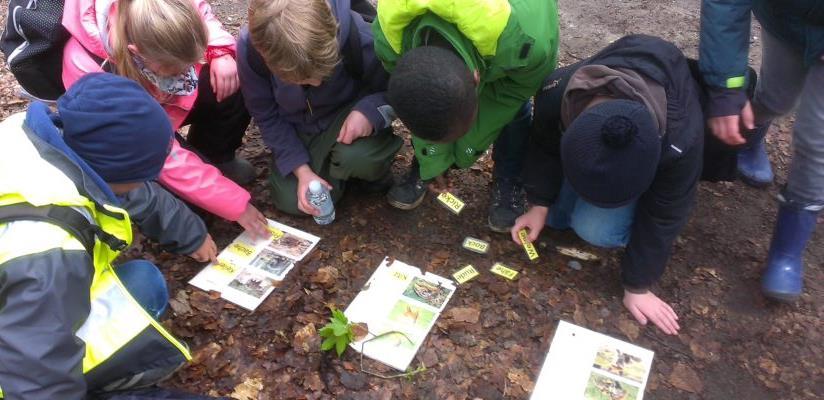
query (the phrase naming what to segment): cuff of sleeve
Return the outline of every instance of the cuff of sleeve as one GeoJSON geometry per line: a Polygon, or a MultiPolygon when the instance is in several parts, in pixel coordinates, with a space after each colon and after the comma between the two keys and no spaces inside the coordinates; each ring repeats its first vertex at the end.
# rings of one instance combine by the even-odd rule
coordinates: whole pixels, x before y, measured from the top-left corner
{"type": "Polygon", "coordinates": [[[207,47],[206,58],[207,62],[211,63],[210,62],[215,59],[223,56],[228,55],[235,57],[235,51],[231,47],[228,46],[224,47],[207,47]]]}
{"type": "Polygon", "coordinates": [[[304,164],[310,164],[310,159],[306,153],[280,160],[273,156],[273,160],[276,167],[281,176],[285,177],[292,173],[296,168],[304,164]]]}
{"type": "Polygon", "coordinates": [[[739,115],[744,106],[748,100],[746,92],[742,89],[714,88],[710,88],[708,95],[707,118],[735,115],[739,115]]]}
{"type": "Polygon", "coordinates": [[[363,113],[369,121],[375,131],[383,130],[391,125],[391,116],[381,110],[386,106],[386,102],[382,94],[375,94],[364,97],[356,103],[353,109],[363,113]]]}
{"type": "Polygon", "coordinates": [[[535,206],[551,207],[554,201],[535,195],[531,194],[527,191],[527,200],[530,205],[535,206]]]}
{"type": "Polygon", "coordinates": [[[635,294],[644,294],[649,292],[649,287],[636,287],[628,285],[625,283],[623,286],[626,291],[635,294]]]}

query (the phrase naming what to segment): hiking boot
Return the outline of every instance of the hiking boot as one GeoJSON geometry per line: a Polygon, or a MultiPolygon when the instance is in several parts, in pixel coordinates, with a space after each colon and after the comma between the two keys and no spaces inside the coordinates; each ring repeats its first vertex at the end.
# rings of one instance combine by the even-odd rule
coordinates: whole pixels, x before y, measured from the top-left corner
{"type": "Polygon", "coordinates": [[[770,127],[770,122],[757,127],[753,134],[747,137],[748,144],[737,152],[737,168],[739,176],[744,183],[750,186],[758,188],[766,187],[773,182],[774,176],[767,153],[764,139],[770,127]]]}
{"type": "Polygon", "coordinates": [[[236,156],[233,160],[221,163],[216,163],[215,166],[220,170],[223,175],[240,185],[244,185],[252,182],[257,177],[257,173],[253,165],[245,159],[236,156]]]}
{"type": "Polygon", "coordinates": [[[420,177],[419,165],[416,159],[414,160],[409,170],[399,183],[394,184],[389,190],[387,194],[388,203],[393,207],[404,210],[410,210],[414,209],[420,205],[425,197],[427,190],[427,184],[420,177]]]}
{"type": "Polygon", "coordinates": [[[519,180],[502,178],[494,180],[491,196],[488,217],[488,225],[492,231],[500,233],[505,233],[509,232],[518,217],[524,214],[525,210],[525,203],[523,187],[519,180]]]}
{"type": "Polygon", "coordinates": [[[783,302],[793,302],[801,295],[803,286],[803,270],[802,255],[817,223],[817,212],[782,204],[779,210],[767,261],[767,265],[763,273],[761,284],[764,295],[771,299],[783,302]]]}

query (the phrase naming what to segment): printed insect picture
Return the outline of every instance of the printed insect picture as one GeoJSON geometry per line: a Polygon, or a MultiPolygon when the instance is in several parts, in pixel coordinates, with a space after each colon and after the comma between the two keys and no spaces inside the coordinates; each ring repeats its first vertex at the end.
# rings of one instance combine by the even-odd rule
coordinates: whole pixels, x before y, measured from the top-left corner
{"type": "Polygon", "coordinates": [[[416,276],[410,283],[403,293],[403,296],[420,302],[428,305],[436,309],[440,310],[448,299],[453,290],[438,283],[435,283],[416,276]]]}

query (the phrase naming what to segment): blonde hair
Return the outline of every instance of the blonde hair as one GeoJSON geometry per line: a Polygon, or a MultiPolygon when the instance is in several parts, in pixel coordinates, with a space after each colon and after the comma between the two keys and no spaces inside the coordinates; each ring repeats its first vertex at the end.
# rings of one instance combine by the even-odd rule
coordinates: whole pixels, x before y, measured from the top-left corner
{"type": "Polygon", "coordinates": [[[249,29],[252,45],[262,56],[268,68],[281,79],[294,83],[312,79],[323,80],[331,75],[340,58],[338,49],[337,36],[338,25],[326,0],[251,0],[249,10],[249,29]]]}
{"type": "Polygon", "coordinates": [[[112,58],[117,74],[121,75],[139,82],[145,87],[151,87],[137,67],[128,48],[130,44],[136,46],[144,60],[160,65],[183,69],[202,60],[207,47],[208,37],[206,26],[191,0],[119,0],[118,5],[116,26],[112,40],[113,53],[112,58]]]}

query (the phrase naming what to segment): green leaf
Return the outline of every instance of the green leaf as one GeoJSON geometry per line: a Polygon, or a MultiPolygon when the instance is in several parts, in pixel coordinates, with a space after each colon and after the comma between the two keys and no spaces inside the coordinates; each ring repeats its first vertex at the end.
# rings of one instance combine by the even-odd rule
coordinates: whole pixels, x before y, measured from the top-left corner
{"type": "Polygon", "coordinates": [[[338,321],[344,324],[348,324],[349,323],[348,319],[345,315],[344,313],[339,310],[336,309],[332,311],[333,319],[338,321]]]}
{"type": "Polygon", "coordinates": [[[333,335],[333,329],[330,324],[328,324],[322,328],[318,331],[320,336],[323,337],[332,337],[333,335]]]}
{"type": "Polygon", "coordinates": [[[327,337],[323,342],[321,346],[321,350],[326,351],[331,350],[335,345],[337,339],[334,337],[327,337]]]}
{"type": "Polygon", "coordinates": [[[342,336],[346,335],[347,331],[349,330],[349,326],[345,324],[335,323],[332,324],[333,331],[335,336],[342,336]]]}
{"type": "Polygon", "coordinates": [[[340,357],[345,350],[347,345],[347,341],[346,340],[342,338],[338,338],[337,342],[336,343],[336,351],[339,357],[340,357]]]}

